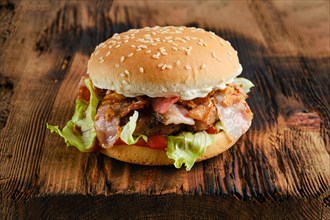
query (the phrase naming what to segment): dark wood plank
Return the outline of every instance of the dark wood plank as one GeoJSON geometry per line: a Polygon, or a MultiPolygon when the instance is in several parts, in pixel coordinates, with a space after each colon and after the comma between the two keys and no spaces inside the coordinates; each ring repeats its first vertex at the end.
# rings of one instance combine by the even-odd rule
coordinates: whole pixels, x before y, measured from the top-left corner
{"type": "Polygon", "coordinates": [[[25,1],[9,2],[5,1],[0,8],[1,27],[0,62],[0,217],[33,219],[58,217],[87,218],[109,217],[154,218],[213,218],[217,217],[251,219],[277,218],[298,219],[330,219],[330,103],[329,99],[330,89],[328,28],[329,20],[324,11],[330,4],[324,1],[310,2],[251,1],[213,2],[183,1],[174,3],[170,1],[119,1],[77,2],[25,1]],[[66,148],[62,140],[45,129],[45,122],[63,125],[72,116],[77,84],[81,75],[85,72],[88,59],[95,46],[115,33],[138,27],[169,24],[176,25],[199,26],[212,31],[229,40],[238,51],[244,69],[243,76],[249,78],[256,84],[248,101],[255,115],[252,127],[231,149],[217,157],[198,164],[189,172],[171,167],[149,167],[126,164],[106,157],[99,153],[80,154],[75,148],[66,148]],[[316,14],[309,18],[303,15],[310,12],[316,14]],[[317,34],[317,40],[313,39],[312,34],[317,34]],[[305,22],[312,27],[306,29],[305,22]]]}

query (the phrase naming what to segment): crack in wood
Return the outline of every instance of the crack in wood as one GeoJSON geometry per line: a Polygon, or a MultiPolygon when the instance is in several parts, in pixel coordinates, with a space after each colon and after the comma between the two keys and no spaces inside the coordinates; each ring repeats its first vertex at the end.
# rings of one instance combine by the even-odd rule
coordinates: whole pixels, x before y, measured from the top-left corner
{"type": "Polygon", "coordinates": [[[5,127],[9,115],[11,111],[11,101],[14,91],[14,84],[12,80],[11,80],[7,77],[5,77],[0,74],[0,130],[5,127]]]}

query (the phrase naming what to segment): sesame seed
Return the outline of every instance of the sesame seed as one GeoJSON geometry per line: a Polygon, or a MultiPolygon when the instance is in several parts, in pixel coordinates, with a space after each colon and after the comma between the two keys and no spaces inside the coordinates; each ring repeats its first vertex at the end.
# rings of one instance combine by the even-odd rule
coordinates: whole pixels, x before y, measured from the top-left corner
{"type": "Polygon", "coordinates": [[[191,70],[193,68],[189,65],[186,65],[185,68],[187,70],[191,70]]]}
{"type": "Polygon", "coordinates": [[[198,45],[203,46],[203,42],[199,41],[198,44],[198,45]]]}
{"type": "Polygon", "coordinates": [[[173,47],[171,48],[175,51],[179,50],[175,47],[173,47]]]}
{"type": "Polygon", "coordinates": [[[137,52],[143,50],[141,48],[137,48],[136,50],[137,52]]]}
{"type": "Polygon", "coordinates": [[[222,39],[220,39],[220,43],[223,47],[224,45],[224,40],[222,39]]]}
{"type": "Polygon", "coordinates": [[[164,51],[161,51],[161,54],[165,56],[169,55],[164,51]]]}
{"type": "Polygon", "coordinates": [[[109,56],[111,53],[111,51],[108,51],[106,54],[106,56],[109,56]]]}
{"type": "Polygon", "coordinates": [[[136,48],[136,46],[135,45],[131,45],[132,48],[136,48]]]}
{"type": "Polygon", "coordinates": [[[111,49],[113,47],[111,45],[107,48],[111,49]]]}
{"type": "Polygon", "coordinates": [[[134,54],[135,53],[130,53],[126,56],[128,57],[132,57],[134,54]]]}
{"type": "Polygon", "coordinates": [[[117,48],[121,47],[120,46],[120,44],[118,44],[114,47],[117,48]]]}
{"type": "Polygon", "coordinates": [[[124,72],[127,76],[128,75],[130,74],[128,70],[125,69],[124,72]]]}
{"type": "Polygon", "coordinates": [[[184,39],[188,41],[190,40],[190,37],[186,36],[183,36],[184,39]]]}
{"type": "Polygon", "coordinates": [[[120,76],[121,77],[125,77],[125,74],[124,73],[120,73],[119,77],[120,76]]]}
{"type": "Polygon", "coordinates": [[[223,61],[219,58],[216,59],[220,62],[223,61]]]}
{"type": "Polygon", "coordinates": [[[129,83],[125,80],[123,80],[122,82],[123,84],[127,84],[129,83]]]}
{"type": "Polygon", "coordinates": [[[140,67],[139,70],[142,74],[144,71],[143,67],[140,67]]]}
{"type": "Polygon", "coordinates": [[[156,66],[160,68],[161,67],[165,64],[162,63],[160,63],[156,66]]]}
{"type": "Polygon", "coordinates": [[[180,65],[180,60],[177,60],[176,63],[176,65],[180,65]]]}
{"type": "Polygon", "coordinates": [[[123,41],[126,43],[129,41],[127,40],[123,41]]]}
{"type": "Polygon", "coordinates": [[[168,69],[172,69],[172,65],[166,65],[167,70],[168,69]]]}
{"type": "Polygon", "coordinates": [[[119,68],[120,65],[117,63],[115,65],[116,68],[119,68]]]}
{"type": "Polygon", "coordinates": [[[121,55],[120,62],[124,62],[125,58],[126,57],[122,56],[121,55]]]}
{"type": "Polygon", "coordinates": [[[144,52],[147,54],[151,53],[151,50],[148,50],[144,52]]]}
{"type": "Polygon", "coordinates": [[[172,45],[174,46],[178,46],[178,44],[173,42],[172,45]]]}
{"type": "Polygon", "coordinates": [[[231,62],[233,58],[230,56],[228,58],[231,62]]]}
{"type": "Polygon", "coordinates": [[[228,41],[225,42],[229,45],[230,45],[232,44],[228,41]]]}
{"type": "Polygon", "coordinates": [[[165,70],[166,66],[166,64],[164,64],[161,69],[164,70],[165,70]]]}
{"type": "Polygon", "coordinates": [[[205,69],[206,68],[206,64],[201,64],[203,65],[199,68],[201,69],[205,69]]]}
{"type": "Polygon", "coordinates": [[[228,53],[227,51],[228,55],[232,56],[233,55],[232,52],[228,51],[228,53]]]}
{"type": "Polygon", "coordinates": [[[100,57],[99,60],[100,63],[103,63],[104,62],[104,58],[102,57],[100,57]]]}
{"type": "Polygon", "coordinates": [[[99,51],[100,50],[95,51],[95,55],[96,55],[100,52],[99,51]]]}
{"type": "Polygon", "coordinates": [[[215,59],[217,57],[215,53],[216,52],[212,52],[212,55],[215,59]]]}
{"type": "Polygon", "coordinates": [[[157,59],[159,59],[159,55],[158,57],[155,53],[152,57],[152,58],[157,59]]]}

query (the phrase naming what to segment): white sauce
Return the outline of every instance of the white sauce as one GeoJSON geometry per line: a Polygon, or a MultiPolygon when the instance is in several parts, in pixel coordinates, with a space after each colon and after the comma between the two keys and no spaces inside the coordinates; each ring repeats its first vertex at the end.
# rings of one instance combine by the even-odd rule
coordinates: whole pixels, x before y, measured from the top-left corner
{"type": "MultiPolygon", "coordinates": [[[[234,77],[226,82],[223,82],[218,85],[213,87],[209,87],[201,89],[192,89],[184,91],[168,92],[167,93],[165,88],[163,88],[163,92],[154,92],[146,90],[142,93],[138,93],[130,92],[126,90],[118,89],[116,89],[116,92],[123,95],[127,97],[134,97],[144,95],[146,95],[153,98],[156,97],[167,97],[180,96],[182,100],[191,100],[195,98],[205,97],[209,93],[213,90],[219,89],[223,91],[226,87],[226,85],[231,83],[234,81],[234,77]]],[[[144,88],[141,89],[144,90],[144,88]]]]}
{"type": "Polygon", "coordinates": [[[129,91],[130,85],[128,84],[122,84],[122,86],[115,88],[114,86],[113,90],[114,90],[118,93],[123,95],[127,97],[134,97],[139,96],[146,95],[152,98],[159,97],[170,97],[177,96],[181,97],[182,100],[191,100],[195,98],[199,98],[204,97],[213,90],[220,89],[220,90],[224,90],[225,89],[227,84],[229,84],[233,83],[234,79],[238,75],[242,72],[242,67],[240,64],[236,76],[227,81],[221,82],[217,85],[216,86],[199,89],[191,89],[183,91],[181,90],[169,92],[168,93],[166,88],[157,89],[158,91],[159,92],[154,92],[154,90],[149,90],[149,88],[140,88],[143,93],[141,92],[131,92],[129,91]],[[125,90],[122,88],[125,87],[125,90]]]}

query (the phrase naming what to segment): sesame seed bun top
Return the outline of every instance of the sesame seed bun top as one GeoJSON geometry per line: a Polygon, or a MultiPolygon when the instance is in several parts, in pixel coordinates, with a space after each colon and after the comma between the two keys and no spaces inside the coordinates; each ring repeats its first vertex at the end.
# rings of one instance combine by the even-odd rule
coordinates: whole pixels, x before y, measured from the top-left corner
{"type": "Polygon", "coordinates": [[[242,69],[238,59],[237,53],[229,43],[212,32],[208,32],[200,28],[178,27],[169,26],[165,27],[160,27],[156,26],[151,28],[147,27],[142,29],[133,29],[123,33],[114,35],[109,39],[97,46],[88,63],[88,67],[87,72],[94,85],[99,88],[113,90],[128,97],[133,97],[141,95],[146,95],[150,97],[164,97],[179,96],[186,101],[197,97],[204,97],[211,91],[218,88],[222,89],[225,87],[225,83],[231,80],[241,73],[242,69]]]}

